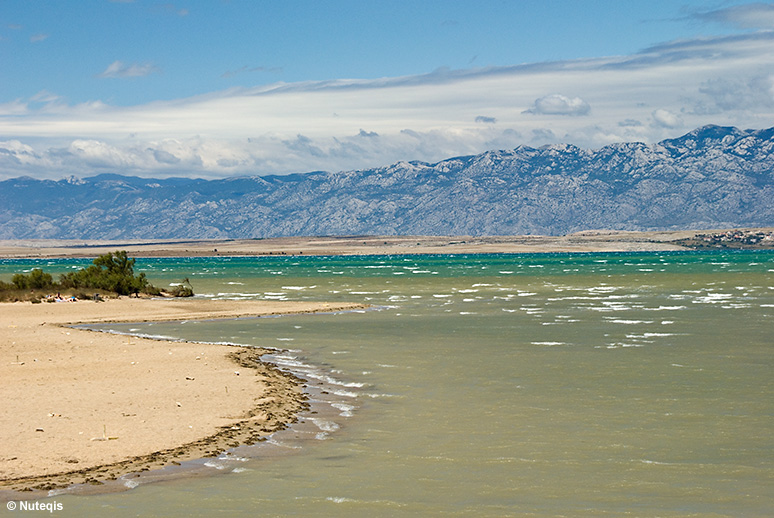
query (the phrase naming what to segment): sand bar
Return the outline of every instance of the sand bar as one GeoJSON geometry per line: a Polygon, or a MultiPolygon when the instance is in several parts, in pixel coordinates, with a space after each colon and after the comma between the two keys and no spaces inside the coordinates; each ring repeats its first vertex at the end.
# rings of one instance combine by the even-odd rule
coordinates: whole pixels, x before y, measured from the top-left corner
{"type": "MultiPolygon", "coordinates": [[[[0,258],[94,257],[117,250],[125,250],[133,257],[251,256],[300,255],[367,255],[505,253],[600,252],[667,251],[688,249],[677,241],[691,238],[698,234],[722,232],[727,229],[708,229],[704,230],[645,231],[588,230],[561,236],[521,235],[507,236],[352,236],[294,237],[259,239],[169,240],[51,240],[47,239],[11,240],[0,240],[0,258]]],[[[774,231],[774,226],[747,230],[774,231]]]]}
{"type": "Polygon", "coordinates": [[[426,254],[572,252],[653,250],[680,250],[685,248],[669,242],[695,233],[691,232],[646,232],[591,231],[563,236],[486,236],[482,237],[462,236],[370,236],[302,237],[259,239],[192,240],[147,240],[97,241],[75,240],[28,240],[0,241],[0,256],[9,258],[92,257],[117,250],[126,250],[133,257],[156,257],[237,255],[258,256],[285,255],[353,255],[376,254],[426,254]]]}
{"type": "Polygon", "coordinates": [[[193,299],[142,299],[120,298],[102,302],[82,301],[71,303],[8,303],[0,305],[0,443],[0,489],[50,489],[78,483],[95,483],[131,472],[152,469],[191,458],[202,458],[240,444],[250,443],[291,423],[307,403],[299,381],[257,360],[264,351],[220,345],[152,340],[69,328],[66,324],[94,322],[128,322],[222,318],[355,309],[363,305],[273,301],[204,301],[193,299]]]}

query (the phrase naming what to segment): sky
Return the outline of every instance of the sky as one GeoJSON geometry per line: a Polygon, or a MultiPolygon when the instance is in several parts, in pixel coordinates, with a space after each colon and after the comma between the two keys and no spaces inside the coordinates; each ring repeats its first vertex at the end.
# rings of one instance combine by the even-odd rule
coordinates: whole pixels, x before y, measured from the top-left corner
{"type": "Polygon", "coordinates": [[[158,178],[176,176],[209,178],[362,169],[415,160],[430,162],[492,150],[568,143],[591,150],[622,141],[658,142],[709,124],[758,129],[774,127],[774,3],[724,0],[371,0],[174,0],[170,3],[147,0],[1,0],[0,5],[0,180],[20,176],[55,179],[111,173],[158,178]]]}

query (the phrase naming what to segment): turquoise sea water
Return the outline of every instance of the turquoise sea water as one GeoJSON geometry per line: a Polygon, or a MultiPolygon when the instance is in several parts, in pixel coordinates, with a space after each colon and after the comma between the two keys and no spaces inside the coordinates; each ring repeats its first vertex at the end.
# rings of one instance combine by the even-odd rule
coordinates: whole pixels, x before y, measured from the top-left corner
{"type": "MultiPolygon", "coordinates": [[[[674,252],[666,253],[140,259],[136,266],[160,287],[189,277],[198,297],[368,302],[376,309],[363,312],[201,322],[113,325],[113,331],[281,348],[272,360],[308,379],[330,411],[306,415],[298,427],[248,451],[211,461],[208,476],[145,484],[120,494],[51,496],[65,508],[57,516],[529,516],[765,517],[774,512],[774,252],[674,252]]],[[[56,274],[89,261],[4,261],[0,261],[0,278],[37,266],[56,274]]]]}

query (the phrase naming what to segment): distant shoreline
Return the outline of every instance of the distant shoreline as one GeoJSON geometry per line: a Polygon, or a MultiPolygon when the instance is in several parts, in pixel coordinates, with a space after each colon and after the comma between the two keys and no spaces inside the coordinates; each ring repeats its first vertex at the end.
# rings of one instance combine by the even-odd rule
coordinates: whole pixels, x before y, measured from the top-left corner
{"type": "MultiPolygon", "coordinates": [[[[521,253],[658,251],[687,250],[702,248],[772,248],[772,246],[749,246],[731,243],[725,246],[711,246],[696,236],[727,233],[729,229],[710,230],[648,231],[642,232],[606,230],[592,230],[559,236],[373,236],[293,237],[254,239],[173,240],[169,239],[149,240],[0,240],[0,258],[90,258],[115,250],[125,250],[135,257],[255,256],[310,255],[388,255],[413,254],[521,253]]],[[[744,231],[774,232],[774,227],[740,229],[744,231]]]]}

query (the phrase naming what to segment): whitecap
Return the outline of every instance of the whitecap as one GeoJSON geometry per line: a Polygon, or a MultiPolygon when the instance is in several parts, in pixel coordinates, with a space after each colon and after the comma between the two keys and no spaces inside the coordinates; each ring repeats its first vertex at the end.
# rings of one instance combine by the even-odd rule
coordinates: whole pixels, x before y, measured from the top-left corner
{"type": "Polygon", "coordinates": [[[333,432],[339,429],[341,427],[336,423],[332,421],[316,418],[310,418],[310,420],[321,430],[325,432],[333,432]]]}
{"type": "Polygon", "coordinates": [[[326,500],[329,501],[336,503],[356,502],[354,501],[356,500],[352,499],[343,497],[327,497],[326,500]]]}
{"type": "Polygon", "coordinates": [[[686,306],[660,306],[656,308],[643,308],[644,310],[649,311],[673,311],[686,309],[686,306]]]}
{"type": "Polygon", "coordinates": [[[284,448],[293,449],[300,449],[301,447],[302,446],[297,446],[291,445],[278,441],[274,438],[270,436],[266,442],[267,443],[276,446],[284,448]]]}
{"type": "Polygon", "coordinates": [[[345,397],[355,398],[357,397],[357,393],[351,392],[352,391],[338,390],[334,390],[333,393],[335,395],[345,397]]]}
{"type": "Polygon", "coordinates": [[[724,302],[733,297],[733,294],[715,293],[709,293],[702,297],[698,297],[691,302],[696,303],[704,303],[715,304],[724,302]]]}
{"type": "Polygon", "coordinates": [[[618,288],[619,287],[609,286],[598,286],[594,287],[591,287],[586,290],[592,293],[609,293],[617,290],[618,288]]]}
{"type": "Polygon", "coordinates": [[[343,403],[333,403],[330,405],[340,411],[340,416],[345,417],[352,417],[355,406],[343,403]]]}

